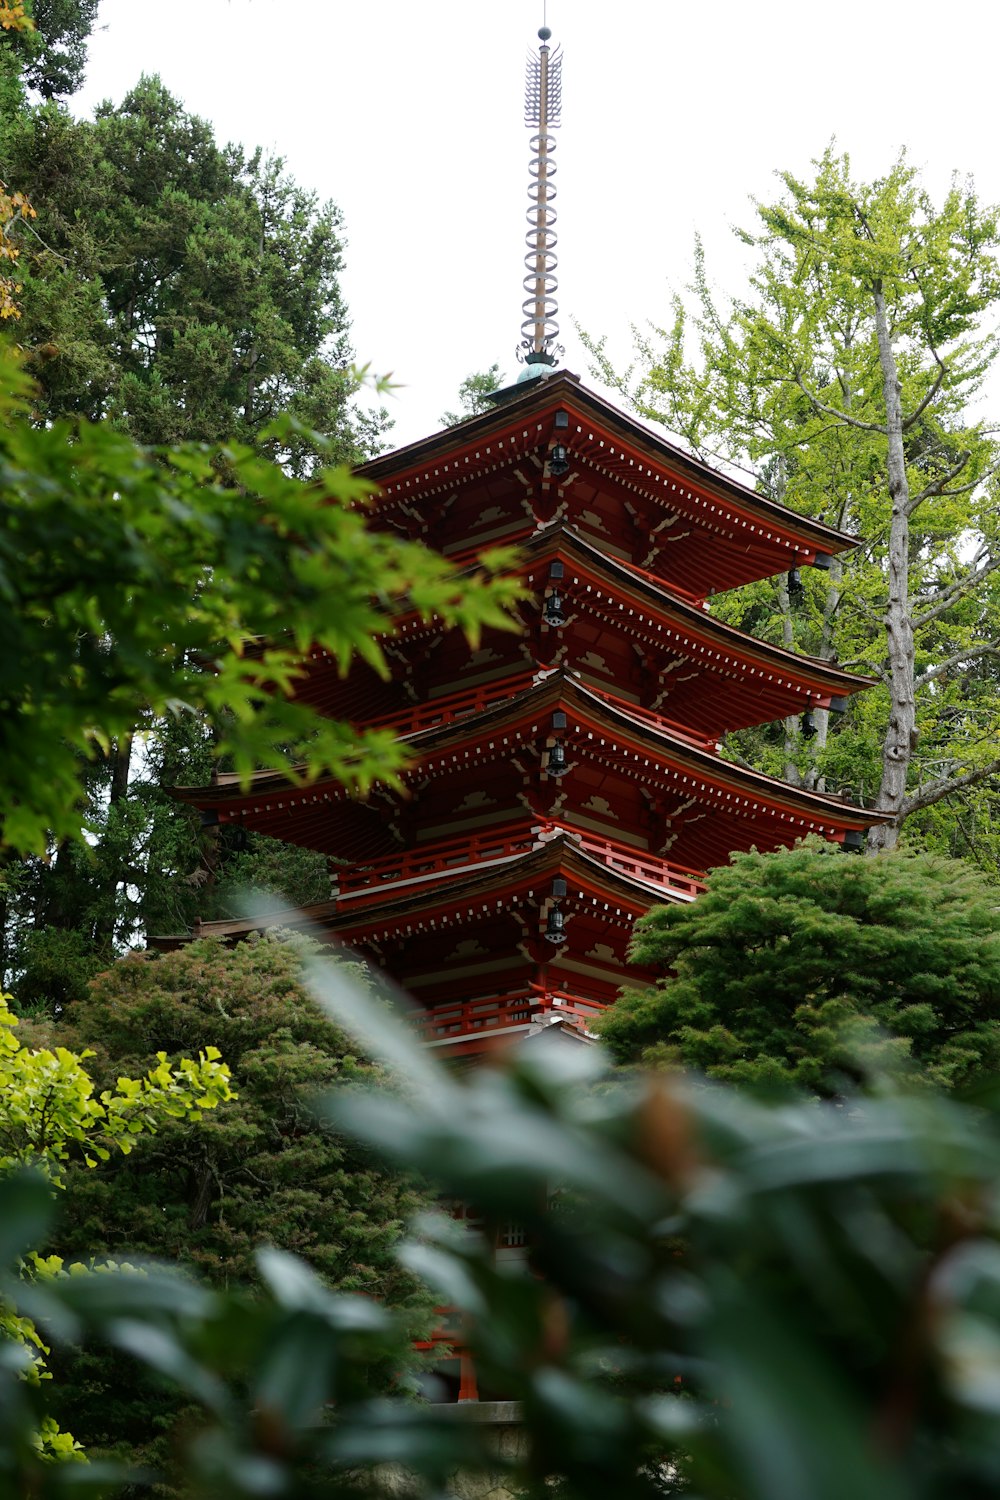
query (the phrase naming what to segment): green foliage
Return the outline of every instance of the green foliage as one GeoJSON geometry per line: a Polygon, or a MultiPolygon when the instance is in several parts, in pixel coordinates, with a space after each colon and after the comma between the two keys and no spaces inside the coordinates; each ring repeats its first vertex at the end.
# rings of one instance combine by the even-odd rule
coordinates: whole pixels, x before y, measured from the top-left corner
{"type": "Polygon", "coordinates": [[[30,30],[11,30],[4,41],[21,69],[25,84],[46,99],[73,94],[82,84],[86,59],[86,42],[92,32],[100,0],[26,0],[25,13],[34,23],[30,30]]]}
{"type": "Polygon", "coordinates": [[[46,1014],[57,1015],[85,991],[90,981],[104,965],[90,935],[76,928],[51,926],[28,926],[21,936],[13,961],[20,970],[14,998],[17,1011],[22,1015],[46,1014]]]}
{"type": "Polygon", "coordinates": [[[127,1157],[137,1136],[158,1130],[167,1120],[196,1121],[230,1096],[228,1066],[220,1061],[219,1049],[209,1044],[201,1048],[197,1063],[186,1057],[171,1066],[164,1051],[157,1051],[148,1069],[138,1079],[120,1075],[99,1093],[82,1061],[92,1054],[88,1048],[77,1054],[62,1046],[29,1049],[21,1045],[15,1033],[18,1021],[0,996],[0,1173],[9,1173],[20,1164],[39,1168],[55,1186],[65,1186],[67,1164],[81,1160],[90,1168],[109,1160],[113,1151],[127,1157]]]}
{"type": "Polygon", "coordinates": [[[706,893],[691,905],[658,907],[637,922],[633,946],[634,960],[665,972],[653,988],[625,992],[598,1027],[616,1058],[697,1070],[713,1078],[765,1088],[794,1088],[836,1097],[858,1081],[880,1086],[888,1075],[901,1074],[914,1086],[965,1084],[991,1074],[1000,1064],[1000,919],[994,890],[973,869],[943,858],[900,852],[869,859],[850,858],[829,844],[808,841],[789,851],[735,856],[731,864],[710,873],[706,893]]]}
{"type": "Polygon", "coordinates": [[[339,283],[342,260],[342,217],[287,177],[281,161],[216,143],[209,123],[187,114],[156,78],[143,78],[118,107],[103,103],[93,121],[79,121],[55,105],[16,114],[0,130],[0,158],[6,178],[28,194],[38,215],[36,230],[24,243],[21,343],[40,388],[39,408],[45,416],[107,417],[143,443],[251,441],[278,415],[291,412],[302,425],[268,446],[299,474],[320,458],[353,461],[381,445],[380,433],[352,411],[356,386],[339,283]],[[326,434],[328,446],[320,448],[309,439],[313,428],[326,434]]]}
{"type": "MultiPolygon", "coordinates": [[[[251,1301],[153,1276],[57,1280],[35,1290],[30,1310],[61,1336],[97,1335],[183,1390],[203,1414],[185,1450],[189,1495],[384,1496],[399,1492],[398,1464],[410,1472],[412,1496],[440,1500],[453,1473],[536,1500],[556,1494],[579,1500],[647,1500],[680,1493],[718,1500],[989,1500],[1000,1464],[1000,1224],[997,1189],[1000,1141],[994,1089],[972,1102],[932,1095],[767,1107],[722,1087],[689,1091],[661,1078],[608,1078],[597,1050],[531,1044],[503,1066],[449,1074],[340,970],[320,966],[314,980],[339,1019],[409,1082],[399,1094],[341,1091],[330,1115],[406,1168],[426,1174],[444,1194],[477,1203],[482,1230],[429,1218],[405,1257],[460,1314],[483,1388],[523,1403],[522,1446],[497,1454],[483,1430],[456,1411],[383,1398],[371,1371],[392,1365],[393,1326],[373,1302],[333,1296],[297,1262],[271,1250],[258,1261],[264,1293],[251,1301]],[[514,1221],[526,1231],[528,1273],[494,1256],[494,1241],[514,1221]]],[[[7,1255],[20,1213],[0,1200],[7,1255]]]]}
{"type": "Polygon", "coordinates": [[[129,820],[132,848],[137,842],[144,856],[137,868],[133,860],[130,886],[118,886],[117,940],[140,941],[145,934],[185,933],[198,917],[209,921],[243,914],[248,893],[279,908],[306,906],[329,898],[331,878],[328,860],[318,852],[283,843],[264,835],[216,827],[202,828],[198,811],[177,803],[165,789],[180,784],[206,784],[214,767],[212,737],[206,725],[190,718],[160,720],[144,738],[142,764],[134,770],[125,807],[119,807],[119,818],[129,820]]]}
{"type": "Polygon", "coordinates": [[[95,1168],[98,1161],[109,1161],[112,1150],[126,1157],[144,1131],[157,1131],[167,1121],[196,1121],[230,1096],[228,1066],[219,1061],[218,1047],[204,1046],[195,1063],[184,1057],[173,1066],[160,1051],[139,1079],[120,1076],[99,1093],[83,1064],[91,1049],[74,1054],[64,1047],[22,1047],[14,1033],[18,1021],[0,997],[0,1173],[9,1173],[19,1165],[39,1168],[56,1187],[65,1187],[67,1164],[78,1161],[95,1168]]]}
{"type": "Polygon", "coordinates": [[[802,592],[793,595],[784,578],[766,580],[712,602],[721,617],[770,640],[875,676],[880,685],[853,700],[843,722],[818,715],[819,734],[806,741],[796,720],[735,737],[731,751],[772,774],[876,802],[895,700],[916,694],[916,733],[892,753],[909,766],[902,812],[912,842],[955,853],[995,869],[995,819],[968,816],[967,791],[996,770],[999,721],[995,680],[1000,637],[995,437],[975,405],[998,350],[993,326],[1000,293],[997,210],[980,202],[971,183],[955,180],[941,204],[932,201],[904,157],[872,184],[853,180],[848,158],[829,148],[809,182],[781,173],[781,199],[758,207],[757,229],[740,236],[756,257],[749,294],[724,306],[712,289],[700,245],[697,251],[693,314],[678,297],[672,324],[638,339],[638,372],[615,375],[597,342],[590,345],[602,375],[620,388],[646,418],[662,422],[709,463],[732,464],[772,498],[858,536],[858,551],[819,576],[804,572],[802,592]],[[888,560],[891,519],[886,404],[875,317],[875,294],[884,298],[899,377],[908,504],[902,585],[892,582],[888,560]],[[892,658],[885,631],[888,598],[899,593],[916,644],[911,663],[892,658]],[[921,814],[944,798],[949,807],[929,821],[921,814]]]}
{"type": "Polygon", "coordinates": [[[454,426],[471,416],[478,415],[491,409],[492,404],[489,400],[489,395],[499,389],[502,383],[499,363],[494,363],[485,371],[472,373],[463,380],[459,387],[459,402],[462,409],[460,413],[445,412],[440,419],[442,427],[454,426]]]}
{"type": "MultiPolygon", "coordinates": [[[[371,1155],[315,1119],[309,1104],[322,1091],[387,1085],[384,1071],[356,1054],[349,1041],[302,987],[302,963],[311,945],[273,935],[228,950],[216,942],[199,942],[164,956],[136,955],[116,963],[71,1010],[71,1022],[34,1030],[75,1045],[85,1040],[94,1053],[88,1067],[100,1082],[145,1069],[150,1057],[150,1037],[173,1052],[196,1054],[214,1038],[231,1068],[235,1093],[193,1132],[179,1120],[136,1142],[127,1160],[114,1155],[93,1171],[67,1177],[62,1229],[49,1243],[64,1258],[156,1259],[178,1263],[219,1287],[262,1289],[255,1252],[264,1244],[300,1254],[328,1287],[377,1299],[395,1310],[410,1336],[426,1337],[434,1323],[431,1299],[395,1256],[407,1221],[426,1201],[410,1182],[372,1160],[371,1155]]],[[[167,1467],[184,1407],[134,1379],[104,1352],[55,1351],[51,1411],[94,1454],[102,1452],[167,1467]]],[[[396,1372],[413,1363],[413,1354],[399,1353],[396,1372]]]]}
{"type": "MultiPolygon", "coordinates": [[[[168,1121],[201,1121],[203,1113],[232,1098],[228,1070],[215,1046],[206,1045],[195,1062],[186,1057],[171,1066],[165,1052],[158,1052],[143,1075],[133,1078],[121,1074],[99,1091],[83,1063],[90,1051],[73,1052],[62,1046],[34,1048],[23,1047],[15,1033],[18,1022],[0,995],[0,1180],[29,1165],[41,1173],[49,1187],[65,1187],[73,1163],[92,1168],[116,1155],[129,1156],[139,1136],[153,1134],[168,1121]]],[[[9,1354],[6,1366],[34,1385],[50,1377],[43,1358],[49,1351],[14,1291],[0,1297],[0,1352],[9,1354]]],[[[79,1444],[46,1412],[23,1436],[27,1449],[48,1460],[79,1458],[79,1444]]],[[[21,1266],[25,1282],[44,1282],[63,1272],[60,1257],[39,1257],[29,1237],[18,1249],[27,1257],[21,1266]]]]}
{"type": "Polygon", "coordinates": [[[97,1173],[79,1174],[66,1187],[74,1242],[119,1259],[126,1251],[184,1262],[223,1284],[253,1279],[255,1246],[265,1242],[304,1254],[318,1273],[342,1289],[362,1291],[398,1305],[414,1295],[413,1283],[399,1268],[393,1253],[404,1221],[419,1201],[411,1186],[377,1169],[349,1144],[312,1119],[309,1101],[323,1090],[384,1082],[384,1072],[365,1060],[302,987],[303,940],[272,935],[227,948],[216,941],[198,941],[172,953],[130,955],[99,976],[73,1008],[70,1021],[48,1026],[45,1033],[93,1049],[91,1068],[101,1080],[146,1068],[152,1038],[166,1051],[193,1055],[215,1044],[228,1061],[236,1094],[193,1134],[181,1123],[139,1143],[127,1161],[109,1160],[97,1173]]]}
{"type": "Polygon", "coordinates": [[[108,763],[101,757],[92,767],[81,767],[88,819],[97,842],[63,841],[45,859],[31,858],[8,865],[5,910],[7,983],[19,1012],[58,1014],[85,994],[90,980],[126,947],[142,946],[149,936],[186,933],[199,917],[207,921],[242,914],[248,892],[278,908],[303,906],[329,898],[331,873],[325,856],[260,835],[218,827],[202,828],[198,811],[176,801],[166,789],[178,784],[206,784],[217,764],[211,727],[192,715],[154,720],[131,757],[127,792],[111,803],[106,794],[108,763]]]}
{"type": "Polygon", "coordinates": [[[286,907],[301,908],[330,899],[331,875],[326,857],[316,851],[285,844],[269,836],[249,833],[244,847],[237,847],[228,856],[221,876],[212,893],[210,902],[201,902],[201,909],[205,920],[240,916],[245,910],[248,891],[259,900],[269,901],[275,908],[286,907]]]}
{"type": "MultiPolygon", "coordinates": [[[[377,778],[391,782],[403,754],[389,731],[362,732],[322,717],[288,697],[307,646],[323,646],[344,669],[356,654],[385,671],[380,637],[407,611],[436,616],[474,636],[484,624],[510,624],[505,608],[519,593],[515,581],[492,576],[511,562],[510,553],[492,552],[475,575],[463,576],[428,550],[368,528],[362,503],[368,488],[343,470],[320,470],[308,481],[296,480],[243,444],[178,447],[154,456],[102,423],[31,425],[26,419],[28,391],[7,357],[0,395],[0,606],[8,623],[0,669],[0,774],[5,814],[1,840],[12,849],[44,851],[47,839],[79,834],[80,758],[105,750],[149,714],[205,712],[218,729],[216,747],[245,777],[264,762],[310,777],[326,770],[362,792],[377,778]]],[[[270,429],[277,440],[300,431],[291,419],[270,429]]]]}

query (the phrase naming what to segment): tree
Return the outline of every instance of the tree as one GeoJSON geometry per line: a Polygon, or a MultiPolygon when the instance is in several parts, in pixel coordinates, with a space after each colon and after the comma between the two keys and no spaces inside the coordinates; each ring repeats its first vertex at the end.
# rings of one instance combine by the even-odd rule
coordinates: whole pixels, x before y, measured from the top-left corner
{"type": "Polygon", "coordinates": [[[323,459],[357,460],[379,447],[381,426],[356,412],[347,316],[339,288],[343,243],[342,216],[288,178],[281,161],[216,143],[209,123],[188,114],[156,78],[143,78],[118,107],[103,103],[92,121],[79,121],[55,104],[17,113],[0,128],[0,158],[5,176],[30,198],[39,218],[23,248],[23,315],[18,336],[42,392],[40,415],[107,417],[140,442],[253,440],[279,414],[292,413],[305,424],[299,433],[286,433],[285,466],[304,474],[318,457],[306,434],[316,428],[329,440],[323,459]]]}
{"type": "MultiPolygon", "coordinates": [[[[75,1163],[92,1169],[115,1154],[127,1158],[142,1135],[151,1135],[173,1120],[186,1128],[231,1097],[229,1069],[214,1046],[207,1044],[199,1051],[197,1062],[185,1057],[172,1065],[165,1051],[158,1051],[140,1077],[117,1076],[101,1089],[83,1064],[90,1051],[73,1052],[64,1046],[26,1048],[16,1037],[17,1018],[8,1009],[6,996],[0,996],[0,1178],[7,1178],[27,1165],[41,1172],[51,1189],[66,1189],[75,1163]]],[[[30,1318],[19,1311],[16,1300],[0,1300],[0,1338],[14,1345],[21,1357],[19,1366],[23,1378],[36,1385],[50,1376],[44,1356],[49,1352],[30,1318]]],[[[48,1415],[38,1423],[32,1446],[46,1459],[65,1459],[79,1456],[79,1444],[48,1415]]],[[[56,1256],[41,1256],[26,1243],[22,1275],[26,1281],[50,1279],[63,1271],[63,1260],[56,1256]]]]}
{"type": "Polygon", "coordinates": [[[31,27],[10,31],[7,43],[22,72],[25,83],[45,99],[61,97],[74,93],[82,85],[86,58],[86,44],[96,20],[99,0],[25,0],[24,13],[32,23],[31,27]]]}
{"type": "Polygon", "coordinates": [[[140,1077],[117,1076],[98,1092],[93,1078],[83,1065],[89,1050],[76,1053],[58,1044],[53,1048],[25,1048],[14,1033],[19,1023],[7,1006],[7,997],[0,997],[0,1175],[28,1165],[42,1171],[52,1187],[66,1187],[68,1163],[80,1162],[91,1168],[110,1160],[113,1152],[127,1158],[140,1134],[153,1133],[171,1119],[183,1122],[202,1119],[202,1113],[231,1098],[229,1067],[212,1044],[202,1046],[197,1063],[185,1057],[172,1066],[165,1051],[157,1051],[140,1077]]]}
{"type": "MultiPolygon", "coordinates": [[[[425,1311],[394,1255],[404,1222],[421,1201],[411,1184],[385,1172],[310,1114],[310,1100],[332,1087],[387,1086],[385,1071],[363,1058],[303,987],[303,964],[316,945],[275,932],[228,949],[216,940],[195,942],[173,952],[130,955],[99,976],[73,1008],[68,1022],[40,1030],[92,1049],[91,1071],[101,1080],[144,1068],[153,1038],[170,1052],[194,1053],[216,1045],[226,1058],[237,1095],[215,1112],[196,1137],[180,1128],[140,1142],[127,1159],[107,1161],[97,1172],[77,1176],[67,1187],[68,1218],[75,1239],[116,1258],[125,1250],[185,1263],[220,1284],[254,1281],[253,1248],[267,1242],[304,1255],[329,1284],[425,1311]]],[[[364,984],[363,971],[355,964],[350,971],[364,984]]]]}
{"type": "Polygon", "coordinates": [[[652,988],[626,991],[602,1020],[598,1029],[618,1061],[655,1063],[695,1070],[715,1079],[772,1088],[799,1088],[829,1098],[859,1081],[878,1087],[886,1076],[899,1074],[915,1086],[955,1086],[986,1077],[1000,1066],[1000,922],[994,889],[975,871],[955,861],[900,851],[871,860],[847,858],[832,845],[808,841],[792,850],[735,856],[731,865],[710,872],[706,893],[690,905],[656,907],[636,924],[633,959],[664,973],[652,988]]]}
{"type": "Polygon", "coordinates": [[[501,382],[500,365],[494,362],[486,371],[472,373],[463,380],[459,387],[459,402],[462,409],[460,413],[445,412],[440,419],[442,427],[454,426],[470,417],[489,410],[491,406],[488,396],[500,388],[501,382]]]}
{"type": "MultiPolygon", "coordinates": [[[[303,988],[302,969],[315,946],[289,935],[271,934],[228,950],[216,941],[200,941],[173,953],[131,955],[97,978],[63,1023],[34,1028],[35,1034],[89,1047],[91,1071],[99,1082],[147,1067],[151,1037],[170,1051],[194,1054],[216,1044],[231,1068],[235,1094],[193,1133],[180,1122],[136,1143],[128,1158],[111,1157],[92,1172],[67,1177],[61,1231],[51,1244],[62,1256],[80,1251],[117,1262],[139,1258],[178,1263],[218,1287],[262,1287],[254,1252],[264,1243],[297,1253],[332,1290],[375,1298],[393,1310],[412,1337],[427,1337],[434,1325],[433,1300],[396,1258],[406,1223],[427,1200],[407,1178],[384,1168],[354,1142],[317,1121],[310,1101],[331,1090],[390,1086],[385,1070],[363,1058],[303,988]]],[[[136,1387],[105,1354],[56,1351],[52,1412],[93,1453],[109,1452],[161,1466],[168,1461],[174,1421],[160,1391],[136,1387]]],[[[347,966],[355,982],[366,983],[359,965],[347,966]]]]}
{"type": "MultiPolygon", "coordinates": [[[[11,108],[0,120],[0,160],[9,176],[38,200],[9,194],[10,217],[0,251],[17,256],[18,340],[37,385],[32,401],[35,417],[106,419],[144,444],[202,441],[216,444],[215,466],[225,474],[224,442],[234,438],[265,451],[289,472],[304,476],[318,463],[355,461],[381,446],[383,421],[356,411],[347,315],[341,298],[342,224],[338,211],[297,186],[278,162],[217,144],[207,123],[189,115],[156,79],[144,79],[117,108],[106,103],[92,120],[77,121],[59,106],[11,108]],[[294,417],[262,439],[257,435],[283,411],[294,417]]],[[[156,918],[161,904],[146,897],[199,874],[205,842],[185,814],[151,792],[143,738],[187,740],[174,720],[154,722],[149,713],[112,736],[82,772],[93,844],[87,856],[54,840],[44,859],[21,871],[6,898],[7,973],[17,977],[18,1000],[38,997],[43,973],[53,984],[49,1003],[58,1004],[72,977],[55,973],[54,956],[66,953],[69,933],[97,951],[99,964],[156,918]],[[154,855],[169,844],[182,861],[157,868],[154,855]]],[[[291,896],[304,858],[298,855],[285,883],[291,896]]],[[[267,858],[272,878],[282,857],[267,858]]],[[[187,886],[189,909],[199,891],[187,886]]]]}
{"type": "MultiPolygon", "coordinates": [[[[969,409],[997,350],[987,326],[999,298],[997,212],[980,204],[971,185],[955,183],[937,208],[904,158],[872,185],[854,182],[848,159],[828,149],[811,184],[783,173],[784,197],[758,209],[762,232],[742,237],[759,255],[750,298],[734,302],[730,315],[717,307],[700,257],[697,275],[699,360],[693,365],[686,356],[686,317],[681,303],[659,349],[645,341],[639,382],[620,381],[644,411],[673,427],[703,456],[750,462],[756,479],[773,497],[856,533],[860,552],[819,579],[786,578],[741,592],[722,612],[783,642],[878,675],[884,687],[851,711],[846,741],[829,734],[826,714],[814,715],[815,741],[805,744],[796,720],[785,723],[767,766],[798,779],[865,792],[893,821],[872,831],[871,849],[892,845],[905,821],[996,776],[997,699],[983,676],[1000,652],[995,442],[969,409]]],[[[769,747],[758,735],[737,743],[736,751],[766,761],[769,747]]]]}
{"type": "MultiPolygon", "coordinates": [[[[312,642],[325,648],[345,668],[356,653],[384,671],[382,648],[375,639],[409,611],[436,616],[474,635],[484,624],[511,625],[507,607],[520,592],[515,580],[498,576],[511,557],[501,551],[484,558],[484,571],[458,573],[440,557],[365,525],[365,485],[341,469],[324,469],[301,481],[244,445],[186,446],[148,453],[106,423],[34,423],[28,420],[30,389],[8,357],[0,368],[7,387],[0,394],[0,600],[7,616],[6,649],[0,660],[0,779],[4,810],[0,846],[55,860],[78,838],[86,817],[81,806],[88,766],[111,760],[137,724],[204,713],[212,730],[211,751],[247,776],[261,763],[283,767],[298,777],[332,773],[361,791],[377,777],[391,781],[404,753],[390,732],[363,733],[323,718],[290,697],[302,654],[312,642]]],[[[269,430],[278,445],[305,433],[291,418],[269,430]]],[[[21,871],[7,879],[8,902],[16,905],[27,877],[21,871]]],[[[131,870],[125,863],[109,871],[110,898],[131,870]]],[[[77,842],[78,859],[115,857],[115,848],[104,842],[93,857],[77,842]]],[[[125,811],[113,795],[102,814],[109,823],[125,811]]],[[[88,918],[91,941],[105,918],[97,909],[88,918]]]]}

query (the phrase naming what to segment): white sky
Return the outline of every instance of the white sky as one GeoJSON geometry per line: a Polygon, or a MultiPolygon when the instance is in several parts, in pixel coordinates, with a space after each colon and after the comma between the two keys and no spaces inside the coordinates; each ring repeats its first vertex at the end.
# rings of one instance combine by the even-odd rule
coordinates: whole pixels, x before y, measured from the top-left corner
{"type": "MultiPolygon", "coordinates": [[[[284,156],[291,175],[345,212],[348,244],[344,290],[351,313],[356,354],[403,384],[392,402],[395,445],[435,431],[463,376],[496,360],[512,379],[520,330],[529,133],[522,120],[524,58],[542,20],[542,0],[200,0],[186,11],[158,0],[102,0],[85,88],[72,103],[81,114],[108,96],[117,102],[142,72],[157,72],[188,109],[213,121],[218,136],[284,156]]],[[[696,228],[704,235],[712,278],[721,288],[737,288],[743,262],[728,225],[753,225],[749,197],[773,194],[775,168],[804,172],[834,134],[861,178],[880,175],[904,144],[938,197],[954,170],[973,173],[983,200],[1000,200],[996,94],[998,13],[988,1],[844,0],[832,7],[787,0],[668,5],[660,0],[548,0],[548,23],[564,52],[563,122],[557,145],[561,320],[567,367],[587,377],[586,358],[572,330],[573,316],[628,361],[631,323],[667,320],[670,293],[687,283],[696,228]]]]}

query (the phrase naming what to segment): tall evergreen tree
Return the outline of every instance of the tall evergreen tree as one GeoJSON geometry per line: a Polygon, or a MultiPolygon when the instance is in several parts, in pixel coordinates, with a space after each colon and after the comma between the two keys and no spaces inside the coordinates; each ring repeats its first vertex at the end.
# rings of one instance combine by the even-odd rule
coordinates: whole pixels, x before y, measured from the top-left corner
{"type": "Polygon", "coordinates": [[[798,1088],[827,1098],[869,1083],[878,1089],[899,1072],[917,1088],[961,1085],[992,1078],[1000,1061],[1000,929],[995,890],[979,873],[956,861],[900,850],[871,859],[847,858],[831,844],[808,841],[792,850],[735,856],[732,865],[712,871],[705,894],[688,906],[659,907],[637,922],[632,957],[663,976],[652,988],[627,991],[601,1020],[602,1037],[618,1060],[693,1069],[717,1080],[774,1088],[798,1088]]]}
{"type": "MultiPolygon", "coordinates": [[[[76,120],[55,103],[21,113],[0,128],[0,174],[28,194],[38,216],[22,254],[24,308],[18,336],[42,390],[40,416],[108,417],[140,442],[250,440],[280,413],[290,412],[337,442],[343,459],[359,458],[378,445],[380,424],[358,417],[350,404],[355,390],[346,313],[339,286],[343,247],[342,216],[289,178],[282,162],[217,143],[209,123],[187,113],[157,78],[143,78],[118,106],[103,103],[92,120],[76,120]]],[[[306,444],[281,455],[296,473],[307,470],[314,455],[306,444]]]]}
{"type": "MultiPolygon", "coordinates": [[[[38,385],[37,417],[46,423],[65,415],[109,422],[143,444],[248,442],[284,412],[297,419],[262,447],[292,475],[309,473],[319,451],[310,433],[324,434],[324,460],[356,461],[381,446],[385,416],[357,411],[348,322],[339,284],[343,246],[341,215],[291,180],[281,162],[216,142],[210,124],[187,113],[156,78],[143,78],[118,106],[103,104],[92,120],[77,120],[55,102],[5,111],[0,126],[0,174],[26,194],[36,218],[7,225],[18,258],[18,341],[38,385]]],[[[88,954],[93,973],[118,945],[174,912],[178,923],[214,909],[215,874],[234,851],[224,840],[209,848],[190,817],[152,789],[149,759],[134,756],[134,733],[118,735],[85,774],[96,844],[88,851],[59,842],[5,883],[3,944],[9,974],[21,971],[20,1003],[61,1005],[77,985],[88,954]],[[166,907],[162,897],[172,883],[176,896],[166,907]],[[212,890],[197,884],[207,872],[212,890]]],[[[254,883],[254,853],[259,853],[269,888],[279,885],[287,898],[326,894],[325,861],[296,851],[279,854],[258,839],[253,852],[241,851],[242,876],[254,883]]],[[[157,752],[174,773],[190,738],[189,725],[169,721],[154,727],[157,752]]],[[[173,779],[193,780],[190,768],[173,779]]]]}
{"type": "MultiPolygon", "coordinates": [[[[310,1105],[322,1091],[390,1086],[385,1070],[365,1059],[303,989],[303,959],[314,950],[300,939],[271,935],[227,949],[215,941],[200,941],[172,954],[131,956],[99,976],[62,1025],[29,1028],[33,1035],[92,1050],[88,1065],[99,1085],[111,1084],[136,1061],[141,1073],[155,1062],[155,1050],[197,1054],[213,1044],[221,1050],[233,1076],[233,1091],[194,1132],[182,1119],[161,1126],[152,1151],[146,1137],[137,1138],[128,1156],[67,1174],[60,1230],[51,1247],[64,1256],[95,1255],[118,1262],[139,1256],[174,1262],[219,1288],[260,1285],[256,1251],[262,1243],[301,1255],[330,1288],[378,1299],[399,1311],[413,1336],[426,1337],[434,1325],[433,1298],[401,1265],[396,1253],[408,1220],[426,1201],[411,1179],[377,1163],[370,1154],[313,1117],[310,1105]]],[[[104,1350],[56,1353],[53,1411],[92,1455],[109,1452],[168,1468],[181,1410],[158,1389],[123,1380],[122,1365],[104,1350]]],[[[365,983],[363,971],[351,964],[351,981],[365,983]]]]}

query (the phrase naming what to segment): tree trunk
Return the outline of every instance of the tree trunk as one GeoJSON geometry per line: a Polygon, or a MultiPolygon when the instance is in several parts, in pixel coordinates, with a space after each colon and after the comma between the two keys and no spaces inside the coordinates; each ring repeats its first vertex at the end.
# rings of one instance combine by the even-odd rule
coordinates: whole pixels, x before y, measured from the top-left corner
{"type": "Polygon", "coordinates": [[[13,944],[9,930],[11,918],[11,913],[7,882],[4,875],[5,870],[10,869],[13,862],[11,856],[7,853],[0,855],[0,992],[5,991],[7,984],[12,982],[12,975],[8,979],[8,973],[11,967],[10,962],[13,949],[13,944]]]}
{"type": "Polygon", "coordinates": [[[214,1175],[210,1166],[206,1165],[193,1175],[191,1201],[189,1209],[188,1222],[192,1230],[200,1229],[206,1224],[213,1197],[214,1175]]]}
{"type": "MultiPolygon", "coordinates": [[[[95,925],[94,938],[98,950],[103,953],[110,953],[114,945],[116,921],[117,892],[126,872],[126,861],[118,859],[110,870],[107,878],[108,882],[102,912],[95,925]]],[[[113,815],[113,809],[124,800],[128,792],[134,734],[130,732],[118,738],[111,755],[111,777],[109,793],[109,817],[113,815]]]]}
{"type": "MultiPolygon", "coordinates": [[[[782,778],[791,785],[796,786],[801,784],[799,769],[795,758],[800,748],[801,738],[799,717],[794,714],[783,719],[784,740],[783,749],[785,760],[782,778]]],[[[775,584],[782,631],[782,644],[786,650],[795,651],[795,645],[790,594],[785,574],[780,574],[775,580],[775,584]]]]}
{"type": "Polygon", "coordinates": [[[130,732],[118,738],[113,756],[112,773],[109,797],[110,805],[114,806],[125,798],[128,790],[134,733],[130,732]]]}
{"type": "Polygon", "coordinates": [[[886,413],[888,486],[892,506],[888,550],[888,596],[885,617],[891,705],[882,758],[882,777],[875,808],[896,815],[892,823],[871,829],[868,838],[868,852],[873,853],[895,846],[904,809],[909,767],[917,736],[914,682],[914,641],[908,587],[909,551],[909,494],[904,450],[901,388],[881,283],[876,283],[872,290],[886,413]]]}

